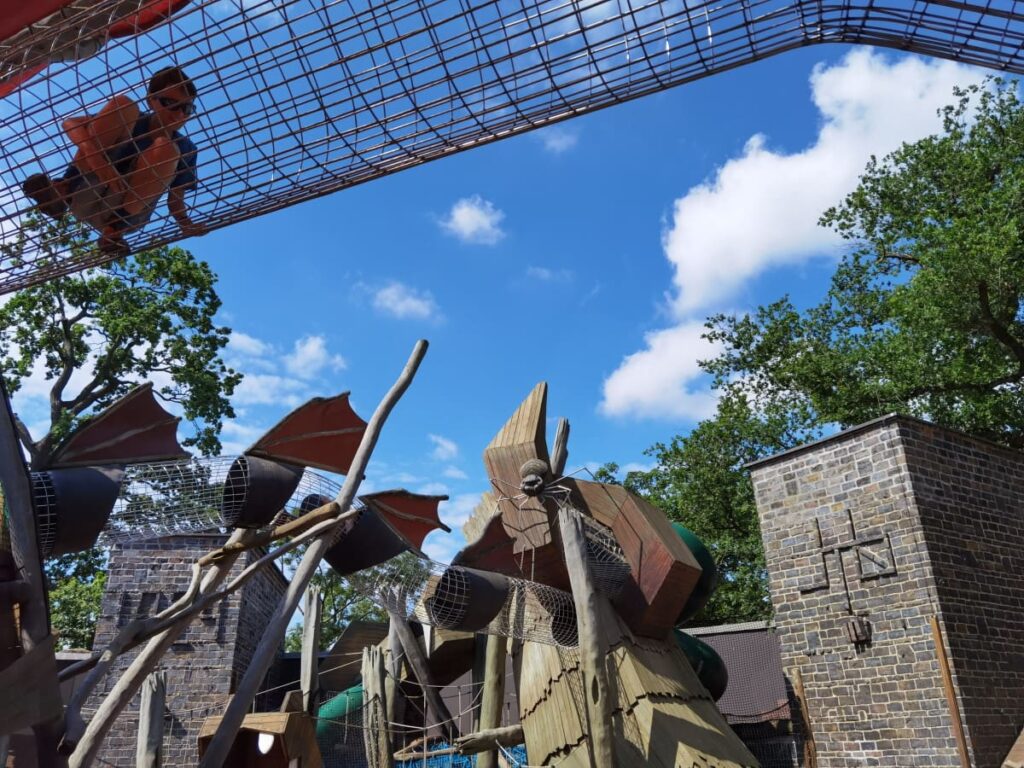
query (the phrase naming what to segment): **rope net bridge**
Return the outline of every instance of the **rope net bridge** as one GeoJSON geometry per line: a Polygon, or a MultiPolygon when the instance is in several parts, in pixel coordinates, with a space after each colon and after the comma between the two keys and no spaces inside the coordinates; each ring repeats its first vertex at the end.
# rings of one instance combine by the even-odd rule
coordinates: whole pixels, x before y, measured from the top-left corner
{"type": "Polygon", "coordinates": [[[153,73],[172,63],[184,68],[198,89],[197,110],[183,130],[198,148],[197,185],[186,194],[193,223],[204,228],[222,227],[484,143],[736,67],[805,44],[836,42],[878,44],[1015,72],[1024,72],[1024,1],[1011,0],[581,0],[47,0],[27,9],[17,0],[0,0],[0,245],[0,293],[108,261],[124,252],[174,242],[184,235],[164,204],[127,235],[123,251],[98,250],[88,229],[74,234],[35,223],[21,184],[41,171],[60,178],[75,150],[65,131],[68,118],[96,113],[117,93],[145,107],[146,84],[153,73]]]}

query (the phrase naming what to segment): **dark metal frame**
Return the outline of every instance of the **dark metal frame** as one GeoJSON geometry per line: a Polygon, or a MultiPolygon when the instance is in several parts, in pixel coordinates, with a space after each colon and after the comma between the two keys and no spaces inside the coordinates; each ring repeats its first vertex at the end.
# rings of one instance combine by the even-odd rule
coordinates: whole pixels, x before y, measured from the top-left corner
{"type": "MultiPolygon", "coordinates": [[[[30,204],[20,193],[20,182],[37,171],[59,173],[72,154],[60,126],[68,116],[96,111],[113,93],[126,92],[141,101],[148,76],[171,60],[184,68],[198,85],[200,113],[186,129],[200,147],[200,186],[191,199],[196,222],[219,228],[469,148],[730,69],[800,46],[823,43],[856,43],[896,48],[1017,73],[1024,72],[1024,2],[1017,0],[731,0],[704,2],[685,0],[317,0],[195,0],[169,22],[145,34],[112,42],[89,59],[53,64],[0,102],[0,244],[15,243],[30,204]]],[[[74,30],[99,28],[125,13],[126,0],[76,1],[66,12],[0,44],[0,82],[46,62],[74,57],[74,30]]],[[[0,257],[0,293],[105,262],[111,257],[90,246],[76,249],[29,231],[21,248],[0,257]]],[[[181,239],[176,224],[161,208],[143,229],[127,237],[133,251],[181,239]]]]}

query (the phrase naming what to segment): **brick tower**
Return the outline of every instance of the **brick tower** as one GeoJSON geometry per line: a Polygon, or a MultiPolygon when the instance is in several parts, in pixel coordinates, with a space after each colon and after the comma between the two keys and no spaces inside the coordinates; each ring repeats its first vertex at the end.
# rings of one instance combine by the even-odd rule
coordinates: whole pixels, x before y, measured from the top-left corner
{"type": "Polygon", "coordinates": [[[1000,766],[1024,722],[1024,455],[914,419],[888,416],[760,462],[751,467],[784,665],[791,676],[799,668],[806,688],[807,712],[821,768],[864,766],[960,766],[962,761],[954,724],[958,709],[971,766],[993,768],[1000,766]],[[933,623],[937,625],[949,659],[954,708],[944,683],[933,623]]]}
{"type": "MultiPolygon", "coordinates": [[[[198,764],[197,733],[206,716],[220,713],[249,662],[265,626],[288,583],[276,566],[258,572],[243,588],[198,616],[167,652],[159,668],[167,671],[163,766],[194,766],[198,764]]],[[[140,541],[112,548],[108,576],[94,647],[103,647],[121,627],[138,616],[153,614],[171,603],[184,592],[191,578],[191,564],[200,556],[222,544],[227,538],[217,534],[193,534],[140,541]]],[[[106,738],[100,756],[105,764],[128,767],[135,765],[139,696],[135,697],[106,738]]],[[[93,710],[136,654],[130,653],[122,657],[87,705],[93,710]]],[[[250,552],[236,564],[229,579],[257,556],[250,552]]]]}

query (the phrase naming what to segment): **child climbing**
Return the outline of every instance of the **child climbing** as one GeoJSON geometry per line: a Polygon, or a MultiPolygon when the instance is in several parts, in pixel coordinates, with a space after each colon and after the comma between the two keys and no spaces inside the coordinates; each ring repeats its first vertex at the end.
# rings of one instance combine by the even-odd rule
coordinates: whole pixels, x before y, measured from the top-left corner
{"type": "Polygon", "coordinates": [[[168,209],[186,236],[203,234],[205,228],[191,221],[184,194],[197,185],[197,149],[194,143],[179,131],[195,112],[196,87],[180,68],[173,66],[162,69],[153,75],[148,85],[146,103],[150,111],[143,114],[132,99],[122,94],[115,96],[96,114],[68,118],[63,125],[64,131],[77,147],[77,152],[62,178],[54,180],[44,173],[32,175],[23,184],[24,193],[34,200],[39,211],[56,219],[70,211],[76,218],[101,232],[97,246],[106,253],[122,254],[130,251],[123,235],[145,225],[152,215],[162,194],[168,193],[168,209]]]}

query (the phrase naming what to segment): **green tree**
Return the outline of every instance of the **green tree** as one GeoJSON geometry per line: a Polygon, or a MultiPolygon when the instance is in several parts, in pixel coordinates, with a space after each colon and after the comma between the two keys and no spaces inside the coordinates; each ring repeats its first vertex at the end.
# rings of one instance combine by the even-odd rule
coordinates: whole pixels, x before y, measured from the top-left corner
{"type": "MultiPolygon", "coordinates": [[[[194,433],[183,441],[205,455],[220,452],[219,433],[223,420],[234,416],[229,399],[242,376],[224,364],[220,354],[228,340],[229,329],[215,324],[214,317],[221,304],[215,290],[216,277],[208,265],[181,248],[161,247],[71,276],[59,277],[16,293],[0,309],[0,371],[10,394],[17,394],[40,360],[48,384],[48,425],[44,433],[33,435],[24,420],[15,418],[19,436],[34,469],[45,466],[61,443],[74,430],[141,381],[155,378],[158,397],[179,405],[194,433]]],[[[64,645],[89,646],[102,592],[104,555],[96,551],[58,558],[46,564],[51,587],[53,621],[64,645]]],[[[81,259],[91,247],[88,233],[69,218],[54,222],[28,217],[17,239],[0,245],[0,252],[8,261],[57,259],[58,253],[81,259]]]]}
{"type": "MultiPolygon", "coordinates": [[[[379,565],[348,576],[341,576],[328,565],[323,562],[310,583],[318,588],[323,599],[323,607],[320,638],[321,649],[330,649],[345,629],[353,621],[388,622],[388,614],[382,602],[382,593],[396,591],[415,596],[421,591],[430,573],[427,563],[411,552],[405,552],[379,565]]],[[[288,629],[285,640],[285,648],[289,651],[301,651],[302,623],[288,629]]],[[[283,563],[286,574],[292,572],[304,553],[298,549],[286,555],[283,563]]]]}
{"type": "MultiPolygon", "coordinates": [[[[646,472],[630,472],[625,480],[626,487],[649,500],[665,512],[670,519],[681,523],[700,537],[715,559],[719,573],[718,585],[707,604],[691,621],[695,626],[767,619],[771,613],[762,543],[752,487],[744,467],[747,463],[790,447],[812,435],[812,431],[792,421],[786,413],[757,414],[743,395],[732,395],[721,400],[715,417],[701,422],[690,434],[674,437],[669,444],[657,444],[646,452],[657,460],[655,468],[646,472]]],[[[614,472],[617,468],[612,465],[606,468],[614,472]]]]}
{"type": "Polygon", "coordinates": [[[701,363],[723,396],[716,415],[686,435],[650,449],[659,464],[649,473],[630,475],[625,482],[703,538],[719,561],[725,579],[698,621],[713,622],[759,618],[768,614],[763,557],[751,485],[742,465],[840,427],[850,426],[893,411],[922,417],[1018,448],[1024,447],[1024,129],[1024,111],[1015,84],[992,79],[983,85],[955,90],[955,102],[940,111],[944,126],[939,134],[905,145],[881,160],[871,157],[856,189],[819,220],[849,243],[822,302],[801,311],[787,296],[745,315],[719,315],[709,319],[707,337],[725,348],[718,357],[701,363]]]}
{"type": "Polygon", "coordinates": [[[993,79],[983,86],[955,90],[956,102],[942,110],[943,132],[904,146],[880,161],[872,157],[858,186],[841,204],[825,212],[820,223],[833,228],[852,245],[833,276],[827,298],[802,312],[786,297],[745,316],[718,316],[711,319],[709,337],[725,345],[725,353],[705,365],[723,389],[741,387],[760,403],[787,403],[815,424],[847,426],[893,411],[919,416],[1018,448],[1024,447],[1024,321],[1021,302],[1024,291],[1024,113],[1015,84],[993,79]]]}

